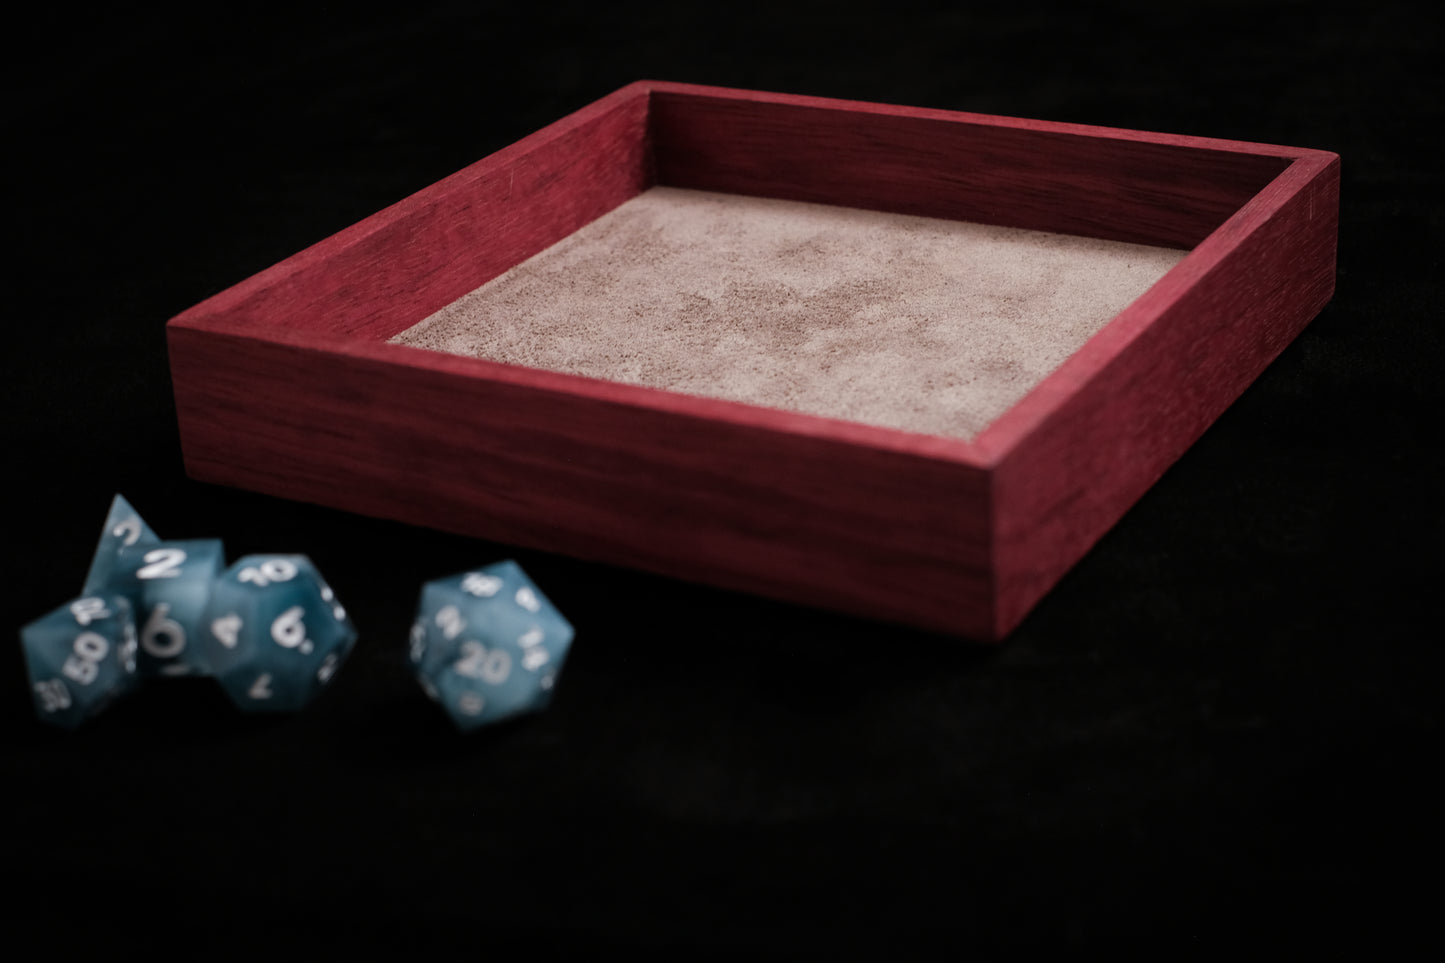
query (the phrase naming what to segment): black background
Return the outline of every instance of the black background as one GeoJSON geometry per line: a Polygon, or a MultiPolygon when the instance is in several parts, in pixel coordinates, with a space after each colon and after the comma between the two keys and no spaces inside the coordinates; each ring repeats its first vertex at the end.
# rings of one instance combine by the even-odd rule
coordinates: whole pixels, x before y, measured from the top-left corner
{"type": "Polygon", "coordinates": [[[123,492],[164,538],[224,537],[229,558],[260,550],[309,553],[349,607],[363,637],[330,691],[301,715],[269,720],[239,716],[204,679],[152,685],[71,734],[34,720],[17,646],[0,662],[5,875],[22,888],[3,908],[57,948],[84,939],[124,947],[198,930],[207,943],[434,949],[513,959],[623,948],[641,956],[884,956],[942,933],[961,948],[1163,940],[1183,946],[1400,940],[1434,932],[1440,856],[1439,450],[1441,73],[1439,32],[1403,3],[1141,3],[1099,11],[1015,3],[942,7],[897,2],[864,9],[826,3],[647,8],[612,4],[399,4],[382,16],[337,4],[314,12],[52,12],[14,28],[5,124],[11,210],[4,376],[6,519],[4,615],[12,630],[76,595],[112,493],[123,492]],[[170,316],[628,82],[646,77],[1316,147],[1344,158],[1338,287],[1333,303],[998,649],[192,482],[182,470],[163,330],[170,316]],[[505,557],[517,557],[579,630],[549,712],[469,739],[456,735],[402,666],[407,627],[421,582],[505,557]]]}

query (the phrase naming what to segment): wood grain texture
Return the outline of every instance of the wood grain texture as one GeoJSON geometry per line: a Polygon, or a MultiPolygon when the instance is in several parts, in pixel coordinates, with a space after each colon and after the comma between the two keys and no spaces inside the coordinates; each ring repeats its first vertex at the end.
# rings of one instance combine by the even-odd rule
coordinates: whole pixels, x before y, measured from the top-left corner
{"type": "Polygon", "coordinates": [[[1287,156],[1233,149],[1230,143],[1162,134],[1143,140],[1132,132],[996,118],[808,98],[660,86],[654,91],[650,120],[659,184],[833,204],[1188,249],[1201,241],[1289,164],[1287,156]]]}
{"type": "Polygon", "coordinates": [[[967,465],[792,431],[641,405],[481,375],[504,366],[374,343],[344,354],[189,328],[171,329],[178,406],[183,412],[187,470],[196,478],[520,545],[537,547],[794,601],[967,635],[989,633],[992,586],[988,572],[987,474],[967,465]],[[398,354],[448,360],[443,366],[397,363],[398,354]]]}
{"type": "Polygon", "coordinates": [[[628,87],[172,319],[168,339],[184,460],[192,477],[287,497],[981,639],[999,639],[1320,308],[1333,288],[1338,159],[1323,152],[645,81],[628,87]],[[384,344],[393,335],[657,182],[1196,248],[1159,283],[972,443],[665,392],[384,344]]]}
{"type": "Polygon", "coordinates": [[[1002,637],[1214,421],[1322,308],[1334,291],[1340,159],[1331,153],[1314,152],[1304,156],[1060,369],[977,440],[983,449],[999,454],[994,474],[995,563],[999,584],[996,633],[1002,637]]]}

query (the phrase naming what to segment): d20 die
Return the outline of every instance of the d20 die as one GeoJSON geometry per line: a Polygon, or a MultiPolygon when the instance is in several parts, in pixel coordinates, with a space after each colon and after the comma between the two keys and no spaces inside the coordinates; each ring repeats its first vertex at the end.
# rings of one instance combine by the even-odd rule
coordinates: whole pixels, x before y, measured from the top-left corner
{"type": "Polygon", "coordinates": [[[20,636],[37,715],[44,721],[70,730],[94,715],[135,684],[137,639],[131,606],[123,595],[99,595],[83,597],[60,607],[23,627],[20,636]]]}
{"type": "Polygon", "coordinates": [[[143,676],[202,674],[210,672],[202,650],[194,643],[203,626],[202,620],[213,583],[223,567],[223,545],[219,539],[177,541],[158,541],[150,545],[139,543],[119,548],[104,589],[125,595],[134,607],[139,640],[139,670],[143,676]]]}
{"type": "Polygon", "coordinates": [[[466,730],[522,713],[544,709],[550,702],[553,688],[573,638],[573,629],[514,561],[508,561],[425,584],[411,635],[409,658],[425,691],[445,708],[458,728],[466,730]]]}
{"type": "Polygon", "coordinates": [[[107,584],[114,578],[118,554],[121,549],[137,546],[148,547],[157,545],[161,540],[122,495],[115,494],[108,514],[82,590],[82,595],[91,596],[103,591],[107,584]]]}
{"type": "Polygon", "coordinates": [[[312,700],[329,682],[353,647],[357,634],[343,608],[314,565],[305,555],[250,556],[240,559],[216,581],[204,619],[205,660],[228,695],[242,710],[280,712],[298,710],[312,700]]]}

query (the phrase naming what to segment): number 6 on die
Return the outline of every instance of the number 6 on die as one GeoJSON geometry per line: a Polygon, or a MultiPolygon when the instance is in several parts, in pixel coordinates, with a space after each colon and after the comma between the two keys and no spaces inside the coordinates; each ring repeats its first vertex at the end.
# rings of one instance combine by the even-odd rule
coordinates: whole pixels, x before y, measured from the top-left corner
{"type": "Polygon", "coordinates": [[[237,706],[245,710],[270,712],[298,710],[315,698],[331,681],[354,644],[357,634],[328,584],[305,555],[249,556],[233,564],[215,581],[205,619],[210,631],[206,633],[207,657],[220,684],[237,706]]]}

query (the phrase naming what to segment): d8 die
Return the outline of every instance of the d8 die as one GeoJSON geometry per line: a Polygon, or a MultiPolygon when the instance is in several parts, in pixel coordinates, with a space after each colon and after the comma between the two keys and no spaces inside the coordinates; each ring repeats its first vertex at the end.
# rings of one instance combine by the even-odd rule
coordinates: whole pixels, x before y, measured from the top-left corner
{"type": "Polygon", "coordinates": [[[219,539],[176,541],[158,541],[149,545],[138,543],[120,548],[116,553],[111,571],[103,589],[125,595],[134,608],[139,641],[139,670],[143,676],[205,674],[210,670],[196,641],[203,625],[202,619],[213,583],[223,567],[223,545],[219,539]]]}
{"type": "Polygon", "coordinates": [[[130,689],[136,682],[136,634],[130,603],[121,595],[85,596],[55,610],[21,628],[21,641],[37,714],[45,721],[69,730],[100,711],[115,698],[130,689]]]}
{"type": "Polygon", "coordinates": [[[294,711],[303,707],[327,685],[355,643],[356,633],[342,606],[310,560],[305,555],[257,556],[243,557],[216,581],[204,618],[206,661],[230,698],[242,709],[257,711],[294,711]]]}
{"type": "Polygon", "coordinates": [[[573,629],[514,562],[509,561],[425,584],[411,635],[409,658],[425,691],[443,706],[459,729],[467,730],[520,713],[545,709],[573,637],[573,629]]]}

